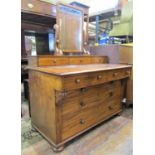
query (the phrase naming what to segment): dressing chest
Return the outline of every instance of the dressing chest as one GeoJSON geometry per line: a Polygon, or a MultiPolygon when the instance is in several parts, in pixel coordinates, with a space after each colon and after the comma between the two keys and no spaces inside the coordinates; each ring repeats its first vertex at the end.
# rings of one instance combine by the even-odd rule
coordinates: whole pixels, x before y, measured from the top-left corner
{"type": "Polygon", "coordinates": [[[87,48],[88,18],[88,14],[81,9],[77,7],[59,3],[56,7],[56,15],[55,36],[55,48],[54,55],[30,56],[29,59],[29,84],[30,94],[31,118],[33,127],[45,137],[53,147],[52,147],[54,151],[62,151],[65,143],[107,119],[117,114],[122,111],[121,101],[124,95],[125,86],[128,78],[130,77],[131,71],[131,65],[108,64],[108,58],[104,56],[91,56],[87,48]],[[87,22],[85,25],[84,23],[84,18],[87,22]]]}
{"type": "Polygon", "coordinates": [[[52,144],[54,151],[61,151],[63,148],[65,143],[73,138],[98,124],[114,115],[118,114],[122,109],[121,105],[121,101],[123,97],[123,93],[125,88],[125,84],[127,79],[130,75],[131,71],[131,65],[99,64],[92,65],[75,65],[39,67],[31,67],[29,73],[31,113],[32,121],[32,125],[52,144]]]}

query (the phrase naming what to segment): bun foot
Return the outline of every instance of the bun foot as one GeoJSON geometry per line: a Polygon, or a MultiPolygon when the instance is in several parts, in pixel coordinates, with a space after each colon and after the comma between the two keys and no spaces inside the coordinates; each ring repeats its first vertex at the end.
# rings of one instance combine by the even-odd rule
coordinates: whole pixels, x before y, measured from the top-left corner
{"type": "Polygon", "coordinates": [[[57,147],[52,147],[52,150],[55,152],[60,152],[64,150],[64,145],[57,147]]]}

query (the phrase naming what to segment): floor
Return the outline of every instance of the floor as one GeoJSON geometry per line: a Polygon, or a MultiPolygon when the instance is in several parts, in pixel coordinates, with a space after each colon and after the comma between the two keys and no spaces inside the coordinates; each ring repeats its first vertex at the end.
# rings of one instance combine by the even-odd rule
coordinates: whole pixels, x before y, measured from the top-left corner
{"type": "MultiPolygon", "coordinates": [[[[21,145],[22,155],[131,155],[133,154],[132,139],[133,139],[132,134],[133,121],[132,120],[133,116],[132,115],[132,107],[125,108],[120,116],[115,116],[112,118],[83,134],[79,136],[67,144],[66,145],[64,151],[63,151],[59,153],[54,153],[51,148],[51,147],[47,141],[37,132],[32,130],[31,125],[31,120],[29,117],[28,104],[24,97],[22,92],[22,112],[23,115],[21,121],[22,134],[21,135],[21,145]]],[[[23,85],[22,87],[22,91],[23,91],[23,85]]]]}

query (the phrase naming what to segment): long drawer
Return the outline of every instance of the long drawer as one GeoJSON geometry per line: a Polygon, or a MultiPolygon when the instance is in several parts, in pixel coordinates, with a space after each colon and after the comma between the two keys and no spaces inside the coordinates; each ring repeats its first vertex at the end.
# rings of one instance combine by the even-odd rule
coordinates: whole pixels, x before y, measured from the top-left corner
{"type": "Polygon", "coordinates": [[[120,87],[121,87],[121,83],[120,81],[116,81],[114,82],[110,82],[106,84],[95,86],[79,89],[77,90],[67,91],[65,95],[65,98],[63,98],[62,108],[62,112],[63,118],[67,119],[75,115],[82,110],[91,108],[100,104],[106,103],[108,100],[112,100],[118,96],[120,96],[121,92],[120,87]]]}
{"type": "Polygon", "coordinates": [[[73,65],[82,64],[91,64],[91,57],[76,57],[78,58],[73,57],[71,58],[69,58],[69,63],[73,65]]]}
{"type": "Polygon", "coordinates": [[[64,82],[63,80],[64,85],[64,89],[67,90],[72,89],[76,89],[86,87],[88,86],[100,84],[115,80],[121,79],[127,77],[131,76],[130,75],[130,69],[126,68],[128,69],[118,70],[120,69],[109,71],[104,72],[100,72],[85,74],[69,76],[64,77],[64,82]]]}
{"type": "Polygon", "coordinates": [[[97,64],[108,63],[108,57],[94,56],[96,57],[92,57],[91,60],[92,65],[93,64],[97,64]]]}
{"type": "Polygon", "coordinates": [[[52,66],[65,65],[69,63],[69,60],[67,58],[61,57],[57,58],[51,57],[45,57],[47,56],[40,58],[38,60],[38,66],[52,66]]]}
{"type": "Polygon", "coordinates": [[[122,96],[121,89],[121,81],[119,80],[111,83],[110,82],[108,83],[96,86],[89,87],[85,90],[79,89],[80,90],[70,91],[66,92],[65,97],[63,100],[61,111],[62,113],[62,138],[63,140],[72,136],[101,121],[105,118],[109,116],[109,117],[115,113],[121,110],[121,100],[122,96]]]}
{"type": "Polygon", "coordinates": [[[118,112],[121,111],[121,106],[119,98],[116,97],[115,99],[110,101],[105,104],[99,104],[98,106],[92,107],[93,108],[83,110],[78,113],[73,117],[70,117],[70,119],[67,119],[63,118],[62,129],[62,140],[64,140],[79,133],[88,128],[95,125],[96,124],[118,112]]]}

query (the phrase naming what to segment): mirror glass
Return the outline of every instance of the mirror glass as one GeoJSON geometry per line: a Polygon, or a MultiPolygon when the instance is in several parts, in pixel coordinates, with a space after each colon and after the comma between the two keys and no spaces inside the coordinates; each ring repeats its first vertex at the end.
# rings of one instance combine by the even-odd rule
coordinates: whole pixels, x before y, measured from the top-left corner
{"type": "Polygon", "coordinates": [[[59,31],[60,49],[64,52],[82,52],[83,42],[83,13],[80,11],[70,7],[63,5],[59,5],[59,16],[58,20],[59,26],[59,31]]]}

